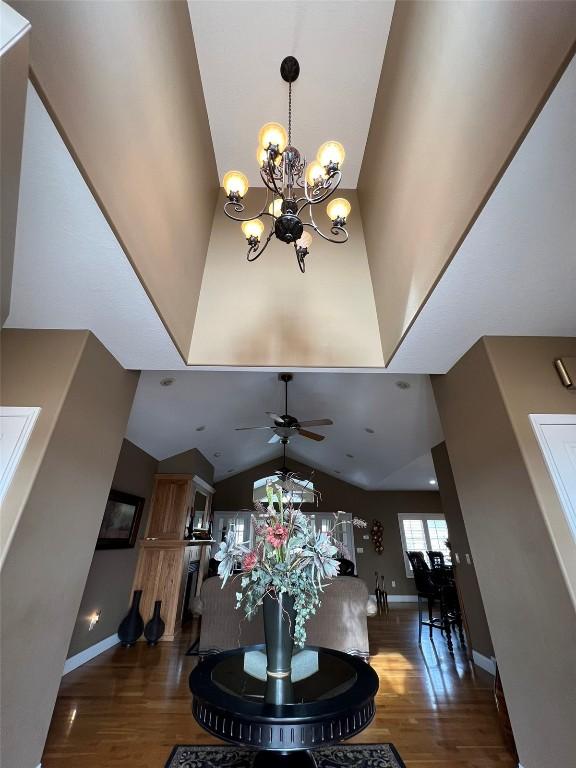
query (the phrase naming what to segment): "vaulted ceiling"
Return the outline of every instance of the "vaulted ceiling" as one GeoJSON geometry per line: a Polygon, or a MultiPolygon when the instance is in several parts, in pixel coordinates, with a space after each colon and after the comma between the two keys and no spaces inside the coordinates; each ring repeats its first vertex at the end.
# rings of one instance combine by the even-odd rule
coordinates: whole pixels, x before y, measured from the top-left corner
{"type": "Polygon", "coordinates": [[[189,17],[183,3],[22,2],[13,4],[32,20],[32,68],[36,88],[29,85],[9,327],[90,328],[125,367],[144,369],[128,436],[157,457],[198,446],[215,464],[219,477],[271,458],[278,449],[234,429],[248,415],[255,419],[277,395],[273,370],[306,370],[294,383],[295,412],[339,417],[323,444],[292,442],[291,455],[367,488],[425,487],[433,472],[428,450],[442,438],[425,373],[444,372],[483,334],[576,335],[574,310],[576,161],[572,133],[576,118],[576,62],[567,65],[576,33],[576,3],[480,3],[358,2],[189,2],[189,17]],[[323,139],[339,138],[348,149],[344,172],[353,202],[350,243],[343,247],[314,245],[305,277],[277,242],[254,265],[245,264],[242,234],[215,207],[219,174],[232,165],[245,170],[252,182],[258,128],[265,120],[286,118],[285,87],[278,75],[278,63],[287,52],[298,55],[303,71],[294,88],[295,139],[310,156],[323,139]],[[420,373],[401,401],[395,381],[420,373]],[[170,374],[177,378],[172,388],[160,388],[157,381],[170,374]],[[379,424],[375,435],[365,432],[370,417],[379,424]]]}

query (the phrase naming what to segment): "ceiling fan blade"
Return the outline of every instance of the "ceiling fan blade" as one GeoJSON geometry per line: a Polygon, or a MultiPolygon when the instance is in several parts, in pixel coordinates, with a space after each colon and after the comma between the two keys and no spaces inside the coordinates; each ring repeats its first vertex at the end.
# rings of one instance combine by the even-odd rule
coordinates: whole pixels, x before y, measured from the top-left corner
{"type": "Polygon", "coordinates": [[[235,431],[256,430],[271,429],[273,429],[273,427],[269,426],[255,426],[253,427],[247,427],[235,428],[235,431]]]}
{"type": "Polygon", "coordinates": [[[301,436],[317,441],[321,441],[325,439],[325,436],[302,429],[298,429],[297,431],[301,436]]]}
{"type": "Polygon", "coordinates": [[[268,441],[269,444],[273,444],[279,442],[282,438],[278,435],[277,434],[273,434],[271,438],[268,441]]]}
{"type": "Polygon", "coordinates": [[[266,412],[266,413],[274,422],[283,423],[283,417],[273,412],[266,412]]]}
{"type": "Polygon", "coordinates": [[[327,426],[335,424],[331,419],[318,419],[314,420],[303,421],[299,422],[300,426],[302,427],[323,426],[327,426]]]}

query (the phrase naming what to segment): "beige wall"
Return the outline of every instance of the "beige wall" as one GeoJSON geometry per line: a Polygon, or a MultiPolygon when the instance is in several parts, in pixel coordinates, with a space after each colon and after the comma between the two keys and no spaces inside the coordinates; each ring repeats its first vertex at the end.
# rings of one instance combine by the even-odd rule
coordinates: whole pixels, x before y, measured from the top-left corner
{"type": "MultiPolygon", "coordinates": [[[[312,472],[315,487],[321,494],[316,510],[329,512],[344,511],[364,518],[370,527],[373,519],[381,520],[384,528],[384,552],[381,556],[375,553],[371,541],[361,538],[368,530],[355,529],[355,546],[364,548],[364,553],[356,555],[359,576],[365,580],[373,593],[375,580],[374,572],[378,570],[385,578],[388,591],[391,595],[416,595],[413,579],[407,578],[404,564],[398,519],[398,513],[442,513],[438,492],[381,491],[369,492],[335,478],[288,458],[287,467],[302,477],[309,477],[312,472]],[[396,587],[392,588],[391,581],[396,581],[396,587]]],[[[276,460],[258,466],[217,483],[213,507],[216,511],[235,511],[252,508],[253,483],[256,479],[273,474],[282,461],[276,460]]],[[[313,506],[304,504],[303,511],[314,511],[313,506]]]]}
{"type": "Polygon", "coordinates": [[[434,376],[432,380],[468,536],[520,757],[523,768],[555,768],[572,764],[576,747],[576,612],[569,581],[570,566],[574,543],[561,516],[559,503],[529,423],[528,413],[574,413],[574,394],[562,387],[551,362],[557,356],[575,356],[575,339],[489,338],[480,340],[445,376],[434,376]],[[562,530],[566,531],[565,541],[560,541],[562,530]]]}
{"type": "Polygon", "coordinates": [[[490,659],[494,654],[493,646],[473,561],[467,562],[466,555],[470,556],[470,546],[449,458],[445,442],[432,448],[432,454],[442,507],[448,525],[452,552],[452,561],[458,584],[459,594],[466,621],[466,631],[468,635],[469,651],[474,650],[490,659]],[[456,557],[460,560],[458,564],[456,557]]]}
{"type": "Polygon", "coordinates": [[[564,65],[576,39],[576,2],[446,2],[442,0],[402,0],[395,7],[358,187],[367,248],[385,360],[389,362],[397,347],[478,214],[564,65]]]}
{"type": "Polygon", "coordinates": [[[158,464],[158,472],[165,474],[186,474],[197,475],[205,481],[212,484],[214,476],[214,467],[204,456],[198,449],[195,448],[160,461],[158,464]]]}
{"type": "Polygon", "coordinates": [[[3,565],[1,577],[2,607],[2,698],[1,737],[2,766],[34,768],[40,761],[70,639],[137,383],[139,374],[124,371],[93,335],[86,332],[9,330],[2,333],[2,405],[39,405],[43,408],[6,501],[13,520],[21,506],[21,514],[3,565]]]}
{"type": "Polygon", "coordinates": [[[0,2],[0,166],[1,170],[0,181],[0,225],[1,229],[0,238],[1,265],[0,282],[0,326],[3,325],[9,313],[20,178],[20,172],[28,75],[29,43],[29,23],[4,2],[0,2]]]}
{"type": "MultiPolygon", "coordinates": [[[[128,549],[95,550],[67,655],[68,658],[115,634],[131,600],[131,590],[139,551],[138,546],[128,549]],[[92,631],[89,631],[89,617],[97,611],[101,612],[100,619],[92,631]]],[[[158,466],[157,460],[130,442],[124,439],[112,483],[112,488],[145,498],[144,510],[141,519],[138,536],[142,538],[145,532],[149,511],[154,479],[158,466]]]]}
{"type": "MultiPolygon", "coordinates": [[[[260,259],[249,265],[246,260],[247,245],[239,223],[228,220],[222,209],[225,199],[222,191],[215,210],[212,232],[189,357],[189,364],[258,366],[371,367],[383,365],[378,325],[356,191],[345,190],[341,194],[351,200],[352,210],[349,219],[350,240],[340,245],[330,244],[314,234],[304,276],[298,268],[293,248],[273,237],[260,259]]],[[[250,213],[258,211],[265,199],[264,190],[251,189],[246,197],[247,209],[250,213]]],[[[315,215],[318,225],[326,232],[330,223],[323,204],[315,215]]],[[[270,217],[262,217],[268,230],[270,217]]]]}
{"type": "MultiPolygon", "coordinates": [[[[68,658],[115,634],[131,600],[131,590],[139,552],[138,546],[132,549],[118,550],[95,550],[82,598],[68,652],[68,658]],[[88,631],[89,615],[101,610],[101,617],[94,630],[88,631]]],[[[146,500],[139,530],[139,538],[145,536],[155,473],[180,473],[197,475],[210,484],[213,480],[214,468],[198,449],[192,449],[159,462],[140,448],[124,439],[112,483],[114,489],[141,496],[146,500]]]]}
{"type": "Polygon", "coordinates": [[[176,0],[160,2],[37,0],[13,0],[12,5],[32,22],[30,61],[33,81],[109,223],[184,358],[188,355],[218,187],[218,178],[187,3],[176,0]]]}

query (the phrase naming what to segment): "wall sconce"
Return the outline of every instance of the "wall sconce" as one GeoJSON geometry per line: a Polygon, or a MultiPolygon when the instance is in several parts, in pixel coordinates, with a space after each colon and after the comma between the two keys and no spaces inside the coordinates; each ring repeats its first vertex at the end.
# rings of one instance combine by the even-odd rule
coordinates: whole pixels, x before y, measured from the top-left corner
{"type": "Polygon", "coordinates": [[[92,631],[98,622],[100,618],[101,612],[102,611],[98,610],[88,617],[89,621],[89,624],[88,631],[92,631]]]}
{"type": "MultiPolygon", "coordinates": [[[[560,358],[554,360],[554,365],[563,386],[571,390],[576,390],[576,376],[572,375],[567,366],[566,361],[560,358]]],[[[573,358],[566,359],[570,361],[576,360],[573,358]]]]}

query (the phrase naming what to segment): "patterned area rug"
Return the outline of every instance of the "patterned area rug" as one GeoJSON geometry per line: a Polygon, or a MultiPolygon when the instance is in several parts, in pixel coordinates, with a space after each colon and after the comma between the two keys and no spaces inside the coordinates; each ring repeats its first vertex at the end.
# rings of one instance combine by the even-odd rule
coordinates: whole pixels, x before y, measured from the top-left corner
{"type": "MultiPolygon", "coordinates": [[[[392,744],[371,744],[369,745],[340,745],[318,749],[313,752],[318,768],[405,768],[405,765],[392,744]]],[[[247,749],[228,746],[187,746],[181,745],[174,748],[165,768],[252,768],[256,752],[247,749]]]]}

